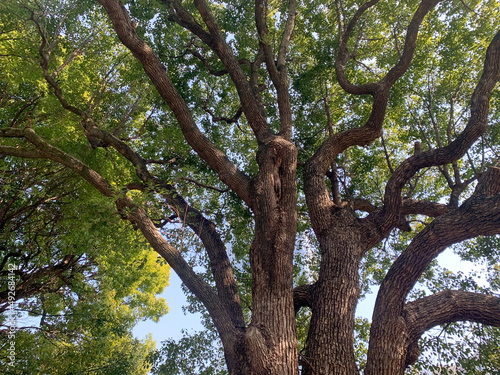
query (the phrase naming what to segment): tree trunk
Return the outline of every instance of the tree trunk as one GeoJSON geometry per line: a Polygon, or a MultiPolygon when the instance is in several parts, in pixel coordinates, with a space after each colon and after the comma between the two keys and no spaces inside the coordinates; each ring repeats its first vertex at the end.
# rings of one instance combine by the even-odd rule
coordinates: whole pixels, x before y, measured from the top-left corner
{"type": "Polygon", "coordinates": [[[253,300],[252,321],[246,333],[247,351],[253,374],[288,374],[293,375],[298,374],[298,360],[295,315],[293,301],[293,258],[296,228],[296,148],[289,142],[277,136],[273,141],[262,147],[257,157],[259,164],[259,172],[252,185],[253,208],[255,219],[255,237],[250,250],[250,260],[252,271],[252,296],[253,300]]]}
{"type": "Polygon", "coordinates": [[[333,214],[335,226],[326,234],[322,233],[318,235],[320,245],[322,261],[318,280],[315,286],[312,298],[312,316],[306,346],[306,353],[302,361],[303,373],[308,375],[357,374],[358,370],[356,365],[354,353],[354,338],[355,310],[360,291],[358,269],[363,247],[363,239],[358,221],[351,210],[347,208],[339,209],[333,214]]]}

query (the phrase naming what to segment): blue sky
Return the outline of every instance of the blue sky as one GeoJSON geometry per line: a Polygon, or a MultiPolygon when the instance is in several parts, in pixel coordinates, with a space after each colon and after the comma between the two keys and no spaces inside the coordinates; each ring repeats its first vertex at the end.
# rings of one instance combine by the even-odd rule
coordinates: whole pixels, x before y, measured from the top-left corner
{"type": "Polygon", "coordinates": [[[181,281],[175,272],[171,271],[170,282],[161,296],[166,299],[169,306],[170,311],[156,323],[150,320],[144,322],[140,322],[133,330],[135,337],[142,339],[149,333],[153,334],[153,338],[157,343],[159,349],[161,341],[170,338],[180,338],[182,329],[192,332],[203,329],[200,322],[201,314],[184,314],[182,307],[187,305],[186,298],[181,288],[181,281]]]}

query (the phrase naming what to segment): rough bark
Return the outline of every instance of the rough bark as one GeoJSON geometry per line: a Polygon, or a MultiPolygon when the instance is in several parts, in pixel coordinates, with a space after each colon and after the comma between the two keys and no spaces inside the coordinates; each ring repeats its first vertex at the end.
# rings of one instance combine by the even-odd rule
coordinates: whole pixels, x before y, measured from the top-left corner
{"type": "Polygon", "coordinates": [[[250,209],[254,215],[255,235],[249,254],[252,277],[252,322],[245,326],[238,289],[227,252],[215,225],[182,198],[172,185],[151,174],[144,159],[130,146],[114,134],[99,128],[90,114],[68,102],[49,68],[50,55],[43,30],[33,16],[42,40],[39,50],[44,77],[64,109],[80,117],[83,130],[92,146],[104,145],[113,148],[132,164],[141,183],[127,186],[131,188],[150,189],[178,211],[206,249],[216,288],[211,287],[198,276],[179,252],[161,235],[146,211],[80,160],[50,144],[31,128],[12,127],[0,130],[0,136],[28,141],[17,147],[0,145],[0,154],[26,158],[46,158],[63,165],[89,182],[103,195],[115,201],[119,212],[136,227],[207,309],[222,341],[230,375],[299,374],[295,314],[301,306],[309,306],[312,312],[305,352],[300,361],[304,375],[357,374],[353,338],[356,306],[360,291],[358,272],[361,260],[368,250],[388,236],[393,229],[409,230],[405,215],[419,214],[435,218],[415,238],[393,264],[380,288],[374,312],[366,374],[399,375],[418,358],[418,340],[425,331],[438,324],[460,320],[467,320],[500,326],[499,298],[456,291],[446,291],[411,302],[406,301],[408,294],[431,261],[449,245],[475,236],[500,234],[500,168],[491,168],[480,176],[475,193],[459,207],[457,195],[464,190],[456,190],[452,205],[405,199],[402,194],[404,186],[422,169],[457,162],[486,131],[491,93],[500,78],[500,32],[495,36],[487,51],[482,75],[471,99],[471,114],[465,130],[446,146],[424,152],[420,150],[393,169],[380,207],[364,199],[341,199],[336,178],[331,178],[333,198],[324,179],[339,154],[351,147],[368,145],[381,137],[391,88],[409,67],[414,55],[419,29],[426,16],[441,0],[421,0],[410,22],[399,59],[381,80],[358,85],[349,81],[345,69],[352,56],[348,49],[349,42],[364,13],[380,1],[372,0],[361,5],[340,36],[335,71],[338,82],[346,93],[373,97],[371,112],[363,126],[329,134],[326,140],[303,165],[304,192],[312,228],[319,243],[321,262],[318,279],[314,284],[293,288],[293,262],[297,221],[297,150],[292,141],[293,119],[287,68],[287,55],[297,14],[297,1],[289,0],[289,9],[276,53],[273,49],[267,23],[266,1],[255,0],[255,21],[259,44],[256,60],[248,63],[251,73],[246,73],[229,45],[207,1],[194,0],[197,16],[189,13],[180,0],[162,1],[168,6],[169,19],[189,31],[215,53],[225,69],[215,72],[201,55],[197,56],[213,75],[228,74],[236,89],[241,107],[232,121],[244,115],[258,144],[257,159],[258,171],[254,177],[247,176],[200,130],[187,104],[175,87],[153,49],[138,36],[125,6],[118,0],[98,0],[109,16],[118,37],[141,64],[157,91],[171,110],[186,140],[195,152],[250,209]],[[279,131],[274,135],[266,117],[266,109],[257,89],[261,65],[265,65],[267,77],[274,87],[279,113],[279,131]],[[368,214],[361,220],[355,210],[364,210],[368,214]]]}
{"type": "MultiPolygon", "coordinates": [[[[490,168],[479,180],[475,193],[458,208],[437,218],[416,236],[407,249],[398,258],[388,272],[380,288],[374,309],[373,320],[370,336],[370,347],[367,367],[365,373],[370,374],[402,374],[407,364],[414,360],[407,360],[408,349],[415,341],[415,333],[411,331],[404,312],[406,297],[428,265],[435,258],[445,249],[452,244],[481,235],[491,235],[499,233],[500,215],[500,168],[490,168]]],[[[428,311],[429,319],[432,315],[435,322],[439,321],[438,314],[448,315],[443,299],[443,310],[438,312],[428,311]]],[[[456,321],[461,311],[454,311],[455,317],[449,321],[456,321]]],[[[474,320],[474,314],[469,314],[467,320],[474,320]]],[[[436,297],[430,298],[425,301],[433,301],[436,297]]],[[[418,304],[409,305],[410,309],[418,304]]],[[[495,324],[495,319],[490,321],[495,324]]]]}
{"type": "Polygon", "coordinates": [[[352,211],[341,208],[333,221],[337,221],[333,230],[328,233],[318,236],[321,248],[322,261],[318,280],[315,284],[311,305],[312,315],[306,345],[306,351],[302,365],[304,374],[326,375],[331,374],[356,374],[357,368],[354,353],[354,335],[355,311],[360,290],[358,276],[358,269],[363,251],[362,228],[352,211]]]}
{"type": "MultiPolygon", "coordinates": [[[[407,295],[425,269],[434,258],[449,245],[480,235],[492,235],[497,233],[499,201],[498,188],[498,168],[492,168],[481,176],[474,194],[458,208],[438,217],[416,236],[405,252],[398,258],[389,271],[379,291],[374,311],[373,320],[370,336],[370,347],[365,374],[402,374],[407,363],[407,353],[410,337],[403,313],[404,304],[407,295]]],[[[402,203],[401,192],[404,184],[420,169],[429,166],[450,163],[459,159],[486,130],[491,92],[500,78],[500,32],[495,35],[487,50],[483,72],[471,100],[471,114],[466,128],[456,139],[447,146],[421,153],[408,159],[400,165],[387,184],[383,210],[372,216],[383,234],[399,220],[402,203]]]]}
{"type": "Polygon", "coordinates": [[[250,250],[250,262],[252,270],[252,322],[247,332],[247,342],[250,360],[255,374],[298,374],[297,344],[293,298],[293,253],[295,242],[296,220],[296,149],[291,143],[280,137],[276,137],[274,141],[260,151],[257,157],[261,169],[252,184],[252,194],[254,198],[253,209],[255,217],[255,237],[250,250]]]}

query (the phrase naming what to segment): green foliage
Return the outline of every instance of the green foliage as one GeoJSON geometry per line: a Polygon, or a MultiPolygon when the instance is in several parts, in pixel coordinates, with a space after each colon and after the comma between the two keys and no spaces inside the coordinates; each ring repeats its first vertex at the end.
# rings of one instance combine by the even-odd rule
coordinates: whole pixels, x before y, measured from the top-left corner
{"type": "MultiPolygon", "coordinates": [[[[110,320],[109,307],[103,312],[104,316],[93,316],[85,311],[86,318],[79,321],[79,330],[75,330],[71,325],[63,324],[51,329],[62,328],[59,332],[42,329],[35,331],[20,330],[16,335],[16,348],[17,354],[15,367],[2,367],[2,373],[11,375],[18,374],[85,374],[96,373],[110,375],[126,374],[141,375],[146,375],[152,365],[146,359],[154,349],[155,345],[151,338],[141,341],[134,339],[126,327],[120,327],[120,320],[110,320]],[[93,322],[87,321],[95,318],[93,322]]],[[[75,320],[72,316],[71,321],[76,324],[75,320]]]]}
{"type": "MultiPolygon", "coordinates": [[[[39,50],[49,53],[47,72],[55,77],[68,104],[89,114],[100,128],[115,135],[148,161],[148,171],[172,186],[216,225],[230,252],[247,319],[250,315],[251,289],[248,254],[253,237],[253,218],[249,209],[219,181],[219,177],[191,150],[171,113],[152,86],[134,57],[121,45],[101,8],[93,1],[68,2],[64,0],[22,1],[6,0],[0,6],[0,129],[32,127],[38,134],[100,173],[116,191],[123,192],[147,209],[162,233],[188,258],[207,282],[214,283],[200,241],[188,232],[185,219],[156,192],[127,189],[127,184],[140,182],[133,166],[116,149],[90,147],[77,114],[66,111],[44,78],[39,50]]],[[[0,191],[2,202],[13,201],[9,212],[21,213],[5,221],[0,232],[0,256],[19,251],[18,263],[33,270],[60,263],[66,255],[75,255],[79,261],[58,280],[47,294],[31,295],[18,306],[45,321],[35,330],[22,330],[19,334],[20,348],[38,348],[25,358],[25,367],[52,373],[81,373],[92,364],[97,373],[143,373],[148,369],[143,357],[153,348],[150,341],[139,343],[130,336],[130,329],[140,319],[157,319],[167,311],[165,301],[155,297],[167,283],[169,270],[150,249],[141,235],[124,224],[114,204],[72,174],[48,162],[22,162],[8,156],[0,160],[0,191]]],[[[427,17],[420,30],[417,49],[409,71],[392,88],[382,139],[368,146],[350,148],[335,158],[341,197],[347,200],[363,199],[380,206],[386,182],[400,163],[415,152],[415,142],[420,140],[422,151],[448,145],[467,123],[469,100],[482,68],[483,55],[500,18],[497,0],[444,1],[427,17]]],[[[371,111],[371,97],[346,95],[335,78],[335,59],[340,42],[340,35],[362,1],[335,2],[320,0],[298,3],[298,15],[287,62],[294,124],[293,142],[298,147],[300,164],[313,155],[330,133],[355,128],[365,123],[371,111]]],[[[173,82],[185,100],[202,132],[246,174],[255,177],[257,144],[244,115],[231,122],[241,108],[235,87],[214,52],[170,19],[172,14],[165,2],[154,0],[124,1],[138,27],[136,32],[154,48],[173,82]]],[[[382,1],[364,15],[348,44],[355,57],[345,66],[350,81],[360,84],[380,79],[398,61],[409,21],[420,1],[382,1]]],[[[452,189],[463,182],[465,198],[471,193],[475,176],[500,160],[500,92],[495,90],[492,97],[489,130],[466,157],[451,165],[423,170],[404,188],[404,197],[448,203],[452,189]]],[[[426,365],[436,368],[437,351],[446,365],[456,355],[455,344],[473,336],[458,364],[466,371],[492,371],[498,364],[498,330],[475,326],[452,325],[445,328],[452,344],[443,343],[441,332],[424,340],[426,365]]],[[[479,238],[454,249],[464,259],[475,262],[484,261],[489,267],[485,286],[473,275],[452,272],[432,263],[412,296],[420,296],[445,288],[499,292],[498,238],[479,238]]],[[[156,374],[224,374],[220,349],[211,330],[174,341],[168,340],[154,358],[156,374]]],[[[210,1],[211,8],[246,75],[251,73],[245,61],[254,61],[259,49],[252,1],[210,1]]],[[[410,215],[411,233],[395,230],[388,239],[368,252],[359,271],[363,296],[380,284],[392,263],[429,219],[410,215]]],[[[320,254],[306,213],[302,181],[298,181],[299,199],[294,282],[295,286],[316,281],[320,254]]],[[[269,42],[276,51],[287,16],[287,2],[268,1],[269,42]]],[[[275,90],[264,73],[258,77],[267,116],[274,130],[279,122],[275,90]]],[[[358,319],[356,330],[356,350],[360,368],[364,368],[369,321],[358,319]]],[[[297,317],[300,349],[304,345],[310,313],[304,308],[297,317]]],[[[2,145],[30,148],[29,142],[2,137],[2,145]]],[[[182,2],[200,24],[204,24],[191,2],[182,2]]],[[[198,302],[193,301],[190,311],[204,311],[198,302]]]]}
{"type": "MultiPolygon", "coordinates": [[[[8,265],[14,265],[16,269],[16,310],[18,314],[16,322],[16,367],[8,366],[5,358],[9,340],[2,340],[0,367],[5,374],[84,374],[95,372],[106,374],[147,374],[150,366],[146,359],[155,346],[151,339],[140,341],[133,338],[131,331],[138,321],[146,319],[157,320],[168,311],[165,301],[157,296],[168,284],[169,268],[163,264],[140,236],[123,222],[107,201],[62,169],[44,161],[18,164],[4,159],[1,163],[0,200],[8,204],[0,222],[0,257],[3,261],[0,271],[0,296],[8,289],[7,281],[8,265]],[[71,262],[70,268],[61,268],[65,261],[71,262]],[[54,177],[57,182],[44,183],[54,177]]],[[[1,325],[8,327],[9,310],[2,304],[1,325]]],[[[6,336],[6,330],[0,334],[6,336]]]]}
{"type": "Polygon", "coordinates": [[[457,374],[461,375],[470,374],[490,374],[494,375],[499,374],[500,364],[498,356],[499,332],[498,328],[474,324],[450,324],[442,327],[437,327],[433,335],[429,335],[424,338],[421,345],[424,350],[423,361],[416,365],[413,371],[431,371],[436,374],[457,374]]]}
{"type": "Polygon", "coordinates": [[[153,355],[152,359],[156,363],[151,372],[156,375],[189,375],[193,374],[208,375],[223,375],[227,374],[222,348],[218,345],[217,338],[213,331],[208,330],[189,335],[186,331],[180,340],[167,340],[162,343],[162,348],[153,355]]]}

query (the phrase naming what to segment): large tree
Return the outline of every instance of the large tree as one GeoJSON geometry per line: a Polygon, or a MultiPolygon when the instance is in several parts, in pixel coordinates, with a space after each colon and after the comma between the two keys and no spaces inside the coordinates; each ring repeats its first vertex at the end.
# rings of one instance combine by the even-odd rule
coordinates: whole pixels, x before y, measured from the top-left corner
{"type": "MultiPolygon", "coordinates": [[[[500,234],[500,171],[498,167],[500,98],[496,85],[500,77],[500,12],[496,0],[332,1],[231,1],[105,0],[70,2],[62,0],[4,1],[2,24],[2,118],[0,154],[8,158],[47,159],[79,175],[116,206],[116,211],[144,236],[154,250],[164,258],[206,310],[221,341],[229,374],[384,374],[401,374],[419,358],[419,340],[430,328],[460,320],[500,327],[500,297],[467,289],[467,283],[455,283],[463,288],[450,289],[445,283],[414,293],[421,277],[432,277],[433,260],[448,247],[463,243],[462,254],[472,253],[471,238],[500,234]],[[380,283],[369,334],[366,362],[361,370],[355,354],[356,305],[370,283],[380,283]],[[306,326],[296,324],[302,307],[309,307],[306,326]]],[[[497,248],[487,258],[497,262],[497,248]]]]}

